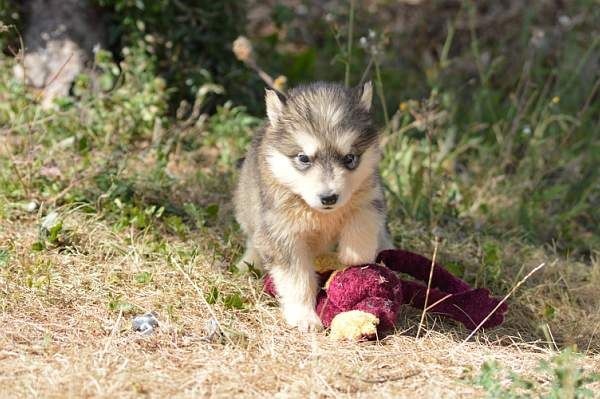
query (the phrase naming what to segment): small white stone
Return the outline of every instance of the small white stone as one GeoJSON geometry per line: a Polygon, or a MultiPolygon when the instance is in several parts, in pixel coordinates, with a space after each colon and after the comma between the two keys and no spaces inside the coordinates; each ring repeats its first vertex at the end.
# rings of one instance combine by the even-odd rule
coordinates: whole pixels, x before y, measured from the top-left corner
{"type": "Polygon", "coordinates": [[[204,340],[211,341],[216,337],[220,335],[221,333],[218,322],[213,318],[212,317],[206,321],[205,328],[206,334],[203,338],[204,340]]]}
{"type": "Polygon", "coordinates": [[[59,215],[56,211],[52,211],[43,218],[41,227],[46,230],[50,230],[52,227],[56,226],[59,222],[59,215]]]}
{"type": "Polygon", "coordinates": [[[56,149],[63,149],[68,148],[73,146],[75,142],[75,136],[71,136],[69,137],[64,139],[60,141],[55,145],[56,149]]]}
{"type": "Polygon", "coordinates": [[[132,330],[139,332],[143,335],[149,335],[153,333],[154,329],[158,327],[159,323],[154,312],[150,312],[143,315],[137,316],[132,320],[132,330]]]}
{"type": "Polygon", "coordinates": [[[559,23],[564,27],[568,27],[572,24],[572,20],[569,16],[565,15],[561,15],[558,19],[559,23]]]}
{"type": "Polygon", "coordinates": [[[31,213],[35,212],[38,208],[39,205],[38,204],[35,200],[33,200],[24,205],[25,212],[26,211],[30,213],[31,213]]]}

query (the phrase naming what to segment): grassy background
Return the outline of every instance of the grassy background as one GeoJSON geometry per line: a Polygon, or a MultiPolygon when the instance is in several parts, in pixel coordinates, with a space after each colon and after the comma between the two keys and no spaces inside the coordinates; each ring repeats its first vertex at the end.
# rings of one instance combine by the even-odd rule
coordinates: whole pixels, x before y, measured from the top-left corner
{"type": "MultiPolygon", "coordinates": [[[[173,337],[202,335],[202,327],[189,327],[205,317],[191,294],[175,283],[188,275],[234,336],[251,342],[252,329],[277,313],[266,309],[255,279],[237,276],[231,266],[242,252],[242,238],[232,215],[230,193],[235,181],[235,161],[242,156],[254,129],[263,122],[262,85],[258,78],[231,55],[231,42],[242,32],[251,38],[259,65],[272,74],[286,76],[289,85],[320,78],[358,83],[364,76],[375,79],[378,117],[386,141],[381,171],[386,189],[390,226],[397,246],[430,255],[437,239],[442,262],[458,276],[503,295],[530,270],[544,261],[547,265],[510,299],[511,313],[491,348],[516,340],[552,352],[572,345],[590,358],[600,352],[600,304],[596,290],[600,281],[600,99],[600,8],[597,1],[547,2],[420,2],[355,2],[352,44],[348,46],[350,4],[341,1],[309,6],[301,2],[200,2],[192,7],[181,1],[97,0],[109,23],[109,51],[98,51],[91,73],[78,77],[70,97],[58,100],[53,111],[38,107],[39,95],[13,78],[12,67],[20,60],[12,54],[19,42],[16,28],[3,29],[0,39],[5,54],[0,56],[0,279],[3,289],[0,306],[7,323],[26,322],[35,309],[75,309],[77,291],[88,316],[97,312],[100,325],[118,317],[114,329],[99,329],[113,348],[115,334],[126,334],[122,319],[145,310],[156,310],[168,324],[173,337]],[[248,319],[255,311],[259,321],[248,319]]],[[[475,380],[488,392],[505,389],[494,384],[502,367],[489,363],[475,380]]],[[[25,22],[11,2],[0,0],[0,19],[20,29],[25,22]]],[[[42,342],[42,355],[53,356],[53,333],[29,340],[42,342]]],[[[462,336],[461,328],[450,326],[450,341],[462,336]]],[[[532,389],[551,390],[543,378],[532,389]]],[[[100,327],[75,319],[87,331],[100,327]]],[[[43,318],[37,321],[49,330],[52,322],[43,318]]],[[[7,345],[19,341],[7,334],[7,345]]]]}

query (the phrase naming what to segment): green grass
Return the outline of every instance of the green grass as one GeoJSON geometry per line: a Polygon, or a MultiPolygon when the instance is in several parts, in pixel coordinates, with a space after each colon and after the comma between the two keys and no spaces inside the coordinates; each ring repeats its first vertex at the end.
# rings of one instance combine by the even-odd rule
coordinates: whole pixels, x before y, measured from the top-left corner
{"type": "Polygon", "coordinates": [[[486,392],[488,399],[507,399],[537,397],[552,399],[570,398],[577,399],[596,397],[590,384],[596,381],[600,381],[600,374],[581,368],[578,364],[579,357],[569,348],[554,356],[550,361],[541,361],[538,368],[541,373],[542,377],[533,378],[510,371],[506,372],[498,363],[493,361],[485,362],[482,366],[479,374],[473,379],[473,383],[482,387],[486,392]]]}

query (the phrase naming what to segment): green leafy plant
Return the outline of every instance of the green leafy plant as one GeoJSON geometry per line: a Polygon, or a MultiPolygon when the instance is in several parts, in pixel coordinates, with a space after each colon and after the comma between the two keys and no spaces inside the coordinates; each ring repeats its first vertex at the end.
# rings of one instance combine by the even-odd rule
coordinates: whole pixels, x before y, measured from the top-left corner
{"type": "Polygon", "coordinates": [[[0,269],[1,269],[7,266],[9,262],[10,256],[10,254],[8,250],[3,248],[0,248],[0,269]]]}
{"type": "Polygon", "coordinates": [[[483,362],[479,373],[471,382],[483,388],[490,399],[505,399],[535,397],[554,399],[572,398],[573,399],[591,398],[595,395],[588,385],[600,380],[600,374],[583,370],[576,364],[579,357],[570,347],[554,356],[550,361],[541,361],[539,370],[544,373],[548,382],[531,379],[513,372],[506,372],[497,361],[483,362]]]}
{"type": "Polygon", "coordinates": [[[147,271],[143,271],[138,273],[135,275],[135,281],[139,284],[140,284],[144,285],[150,283],[152,280],[152,273],[147,271]]]}
{"type": "Polygon", "coordinates": [[[135,311],[137,307],[134,305],[126,301],[121,294],[114,294],[110,291],[108,294],[108,309],[113,312],[118,313],[122,312],[124,315],[128,315],[135,311]]]}

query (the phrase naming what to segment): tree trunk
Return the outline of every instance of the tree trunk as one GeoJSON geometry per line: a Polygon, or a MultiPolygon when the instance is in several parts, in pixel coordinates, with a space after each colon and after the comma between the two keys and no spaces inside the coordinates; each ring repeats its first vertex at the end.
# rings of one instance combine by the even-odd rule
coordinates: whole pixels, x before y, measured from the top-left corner
{"type": "Polygon", "coordinates": [[[68,95],[72,84],[76,76],[84,71],[85,67],[93,58],[93,49],[104,44],[104,27],[98,11],[88,0],[26,0],[25,6],[26,10],[23,57],[14,70],[16,76],[35,88],[41,90],[42,104],[45,108],[51,107],[55,98],[68,95]]]}

